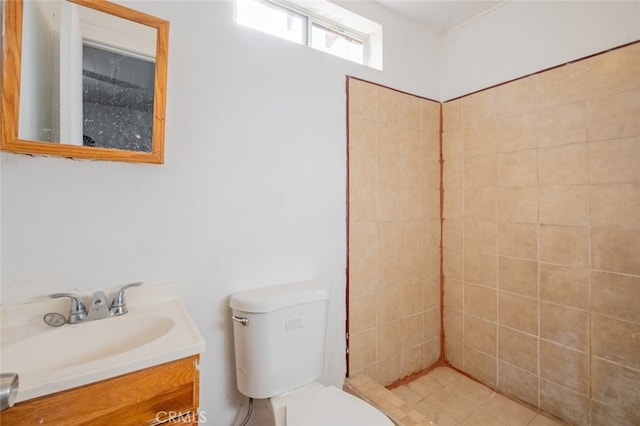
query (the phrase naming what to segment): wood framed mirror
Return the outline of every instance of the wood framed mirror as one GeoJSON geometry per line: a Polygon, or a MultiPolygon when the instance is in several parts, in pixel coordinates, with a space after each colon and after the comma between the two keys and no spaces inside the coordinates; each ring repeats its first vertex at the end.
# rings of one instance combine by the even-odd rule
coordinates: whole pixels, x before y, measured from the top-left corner
{"type": "Polygon", "coordinates": [[[165,20],[103,0],[4,0],[5,29],[2,50],[2,89],[0,131],[0,149],[16,153],[59,156],[73,158],[162,164],[164,160],[164,144],[169,23],[165,20]]]}

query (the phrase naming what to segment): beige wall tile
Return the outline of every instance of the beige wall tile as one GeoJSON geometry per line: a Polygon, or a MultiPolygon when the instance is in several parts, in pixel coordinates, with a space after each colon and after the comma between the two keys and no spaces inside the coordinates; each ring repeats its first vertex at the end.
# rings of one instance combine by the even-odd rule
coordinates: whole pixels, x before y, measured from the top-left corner
{"type": "Polygon", "coordinates": [[[400,195],[398,191],[394,189],[379,189],[377,191],[378,221],[384,222],[393,221],[400,221],[402,217],[400,209],[400,195]]]}
{"type": "Polygon", "coordinates": [[[589,99],[587,111],[588,137],[589,141],[595,141],[637,136],[640,132],[640,90],[634,90],[632,91],[622,92],[589,99]]]}
{"type": "Polygon", "coordinates": [[[414,220],[400,223],[400,247],[402,251],[410,251],[422,249],[424,247],[423,226],[423,220],[414,220]]]}
{"type": "Polygon", "coordinates": [[[452,101],[445,102],[442,106],[443,121],[444,131],[448,131],[451,129],[458,129],[462,127],[462,115],[463,97],[452,101]]]}
{"type": "Polygon", "coordinates": [[[356,187],[349,190],[349,220],[353,222],[373,222],[377,220],[377,194],[375,190],[371,188],[366,188],[356,187]]]}
{"type": "Polygon", "coordinates": [[[559,304],[582,309],[589,309],[590,303],[590,293],[589,270],[541,263],[539,268],[540,278],[540,299],[559,304]]]}
{"type": "Polygon", "coordinates": [[[350,298],[349,303],[349,329],[350,333],[355,333],[376,327],[377,298],[377,294],[370,294],[355,298],[350,298]]]}
{"type": "Polygon", "coordinates": [[[425,272],[425,279],[428,280],[440,279],[440,256],[441,254],[439,249],[425,249],[424,252],[424,257],[423,264],[425,272]]]}
{"type": "Polygon", "coordinates": [[[383,360],[394,355],[399,355],[401,350],[403,336],[402,321],[398,320],[390,323],[379,324],[377,330],[377,347],[378,352],[377,356],[379,361],[383,360]]]}
{"type": "Polygon", "coordinates": [[[461,280],[450,279],[445,277],[444,282],[444,306],[449,309],[455,311],[462,311],[463,307],[463,290],[462,292],[463,285],[461,280]]]}
{"type": "Polygon", "coordinates": [[[589,181],[594,184],[609,183],[615,183],[640,182],[640,151],[640,137],[634,137],[624,139],[595,142],[588,143],[589,169],[589,181]]]}
{"type": "MultiPolygon", "coordinates": [[[[402,349],[405,350],[424,344],[423,334],[424,336],[424,315],[421,313],[402,318],[401,343],[402,349]]],[[[421,362],[422,355],[421,354],[420,360],[421,362]]]]}
{"type": "Polygon", "coordinates": [[[372,329],[367,331],[359,333],[354,333],[349,336],[349,343],[350,355],[349,359],[350,369],[353,371],[360,370],[373,363],[376,361],[377,356],[376,329],[372,329]]]}
{"type": "Polygon", "coordinates": [[[436,161],[425,160],[424,166],[425,168],[425,176],[426,180],[424,183],[423,187],[428,188],[435,189],[439,190],[441,186],[441,176],[440,163],[436,161]]]}
{"type": "MultiPolygon", "coordinates": [[[[640,182],[638,183],[591,185],[589,191],[589,199],[591,211],[591,226],[598,227],[615,227],[640,228],[640,182]]],[[[637,167],[640,169],[640,162],[637,167]]]]}
{"type": "Polygon", "coordinates": [[[377,184],[377,155],[368,153],[359,153],[361,154],[349,157],[349,182],[350,188],[359,187],[365,187],[376,188],[377,184]]]}
{"type": "Polygon", "coordinates": [[[438,303],[438,306],[424,311],[424,340],[427,341],[435,338],[439,338],[441,334],[441,311],[438,303]]]}
{"type": "MultiPolygon", "coordinates": [[[[525,402],[534,407],[538,406],[538,376],[505,362],[499,361],[498,366],[498,378],[500,390],[505,394],[516,398],[525,402]]],[[[529,423],[529,425],[535,426],[535,423],[529,423]]]]}
{"type": "Polygon", "coordinates": [[[604,316],[593,313],[591,323],[592,330],[591,349],[591,355],[606,359],[636,370],[640,370],[640,341],[637,336],[640,336],[640,323],[634,323],[604,316]]]}
{"type": "Polygon", "coordinates": [[[463,190],[460,188],[450,188],[446,190],[443,196],[443,216],[446,220],[446,218],[461,218],[463,215],[463,190]]]}
{"type": "Polygon", "coordinates": [[[401,146],[402,154],[410,156],[418,156],[422,159],[425,154],[425,145],[424,147],[421,131],[419,127],[415,128],[401,128],[401,146]]]}
{"type": "Polygon", "coordinates": [[[497,223],[495,222],[472,218],[465,218],[464,225],[464,246],[465,250],[479,252],[489,254],[496,254],[497,250],[497,223]]]}
{"type": "Polygon", "coordinates": [[[499,186],[504,186],[511,187],[537,185],[538,180],[537,173],[537,150],[533,149],[531,150],[501,153],[497,154],[497,181],[499,186]]]}
{"type": "Polygon", "coordinates": [[[378,293],[377,304],[377,320],[378,330],[382,325],[386,325],[401,319],[403,314],[402,309],[402,293],[399,288],[392,290],[382,290],[378,293]]]}
{"type": "Polygon", "coordinates": [[[540,340],[540,376],[550,381],[568,388],[583,395],[588,395],[589,391],[589,359],[588,354],[577,351],[543,340],[540,340]]]}
{"type": "Polygon", "coordinates": [[[535,261],[516,259],[499,256],[498,261],[498,289],[526,296],[533,297],[537,296],[538,292],[538,263],[535,261]]]}
{"type": "Polygon", "coordinates": [[[586,64],[582,61],[574,63],[565,65],[536,75],[537,85],[537,105],[539,109],[543,109],[586,100],[586,64]]]}
{"type": "Polygon", "coordinates": [[[589,188],[585,185],[555,185],[551,186],[538,186],[539,206],[539,219],[541,224],[556,225],[570,225],[587,226],[590,224],[589,213],[589,188]]]}
{"type": "Polygon", "coordinates": [[[425,367],[423,366],[424,352],[424,344],[419,346],[404,350],[401,353],[401,372],[399,377],[404,377],[410,374],[418,371],[425,367]]]}
{"type": "Polygon", "coordinates": [[[539,147],[545,147],[585,142],[587,138],[586,107],[585,102],[577,102],[537,111],[536,126],[539,147]]]}
{"type": "Polygon", "coordinates": [[[421,108],[421,127],[424,132],[435,133],[439,134],[441,129],[440,130],[441,112],[442,104],[439,102],[423,99],[420,100],[421,108]]]}
{"type": "Polygon", "coordinates": [[[378,138],[376,128],[376,121],[368,118],[355,115],[350,115],[348,124],[349,128],[349,149],[353,152],[364,152],[375,153],[377,152],[378,138]]]}
{"type": "Polygon", "coordinates": [[[444,162],[443,171],[443,185],[446,189],[454,187],[462,187],[463,181],[463,171],[464,169],[462,160],[448,160],[444,162]]]}
{"type": "Polygon", "coordinates": [[[377,223],[378,231],[378,250],[377,252],[379,256],[387,256],[400,253],[401,249],[402,227],[402,222],[381,222],[377,223]]]}
{"type": "Polygon", "coordinates": [[[526,77],[496,87],[496,116],[508,116],[536,110],[536,82],[535,77],[526,77]]]}
{"type": "Polygon", "coordinates": [[[593,271],[591,275],[592,310],[595,312],[619,318],[625,320],[640,323],[640,276],[632,276],[593,271]]]}
{"type": "Polygon", "coordinates": [[[561,264],[569,266],[582,267],[587,267],[589,264],[589,237],[588,228],[584,227],[574,227],[560,226],[540,225],[540,260],[546,262],[561,264]]]}
{"type": "Polygon", "coordinates": [[[440,132],[432,132],[428,130],[423,130],[421,136],[424,149],[424,156],[427,161],[434,161],[439,162],[441,154],[440,150],[441,150],[440,132]]]}
{"type": "Polygon", "coordinates": [[[441,215],[440,206],[441,201],[440,200],[441,193],[440,190],[432,189],[427,188],[422,191],[423,195],[423,207],[422,211],[424,219],[440,219],[441,215]]]}
{"type": "Polygon", "coordinates": [[[495,155],[483,156],[474,157],[466,158],[464,162],[464,181],[465,187],[492,187],[497,185],[496,160],[495,155]]]}
{"type": "Polygon", "coordinates": [[[395,291],[400,284],[400,254],[396,255],[388,256],[382,256],[377,258],[378,291],[395,291]]]}
{"type": "Polygon", "coordinates": [[[350,78],[348,81],[348,88],[349,96],[348,101],[350,114],[362,116],[374,120],[377,118],[377,86],[371,84],[357,79],[350,78]]]}
{"type": "Polygon", "coordinates": [[[422,283],[423,291],[423,307],[424,311],[436,309],[440,309],[441,303],[441,284],[439,275],[438,273],[438,277],[434,279],[429,279],[422,283]]]}
{"type": "Polygon", "coordinates": [[[463,149],[462,128],[454,128],[449,130],[445,130],[442,135],[443,142],[442,143],[442,155],[444,160],[458,159],[462,158],[463,149]]]}
{"type": "Polygon", "coordinates": [[[441,354],[441,342],[440,337],[438,337],[427,340],[423,346],[423,353],[424,357],[421,369],[424,369],[432,365],[437,362],[440,358],[441,354]]]}
{"type": "Polygon", "coordinates": [[[444,277],[457,280],[463,280],[463,256],[461,250],[445,249],[443,250],[444,270],[444,277]]]}
{"type": "MultiPolygon", "coordinates": [[[[525,370],[530,373],[538,374],[538,339],[534,336],[504,327],[498,327],[498,357],[500,361],[505,361],[513,365],[525,370]]],[[[502,389],[502,377],[499,375],[501,387],[502,389]]]]}
{"type": "Polygon", "coordinates": [[[496,292],[495,288],[490,288],[468,283],[464,283],[464,308],[465,315],[470,315],[494,322],[497,320],[497,305],[496,292]]]}
{"type": "Polygon", "coordinates": [[[538,146],[536,130],[536,123],[537,113],[531,112],[512,116],[501,117],[496,120],[497,148],[499,152],[506,152],[524,150],[535,148],[538,146]]]}
{"type": "Polygon", "coordinates": [[[640,388],[637,383],[640,383],[640,371],[631,369],[600,359],[596,357],[592,357],[592,367],[591,384],[592,398],[611,407],[621,409],[637,417],[640,417],[640,388]]]}
{"type": "MultiPolygon", "coordinates": [[[[424,217],[424,213],[423,209],[425,196],[424,195],[425,190],[417,189],[402,189],[398,191],[400,215],[400,220],[416,220],[424,217]]],[[[433,207],[437,210],[437,203],[433,207]]]]}
{"type": "Polygon", "coordinates": [[[500,222],[521,223],[538,223],[538,195],[536,186],[525,186],[521,187],[503,187],[499,188],[498,199],[498,218],[500,222]]]}
{"type": "Polygon", "coordinates": [[[496,358],[483,352],[478,351],[468,346],[463,346],[463,370],[468,373],[473,377],[485,384],[495,387],[497,382],[497,373],[496,358]]]}
{"type": "Polygon", "coordinates": [[[464,348],[461,342],[456,341],[451,339],[445,338],[445,348],[446,358],[449,363],[453,366],[461,370],[463,370],[464,363],[463,358],[464,348]]]}
{"type": "Polygon", "coordinates": [[[367,124],[373,127],[369,129],[350,129],[350,135],[358,135],[359,132],[363,132],[366,138],[368,133],[375,132],[377,143],[375,152],[382,154],[392,154],[399,155],[402,150],[402,142],[399,123],[369,120],[367,124]]]}
{"type": "Polygon", "coordinates": [[[494,120],[488,121],[476,121],[463,127],[463,150],[465,158],[474,156],[495,154],[497,150],[496,125],[494,120]]]}
{"type": "Polygon", "coordinates": [[[420,129],[422,121],[421,120],[421,99],[415,96],[405,95],[399,95],[399,110],[400,124],[402,128],[415,128],[420,129]]]}
{"type": "Polygon", "coordinates": [[[464,345],[495,357],[496,353],[496,344],[497,332],[496,323],[478,318],[465,315],[464,320],[464,345]]]}
{"type": "Polygon", "coordinates": [[[377,233],[377,227],[375,223],[352,223],[349,227],[349,255],[354,259],[365,259],[377,257],[378,242],[377,233]]]}
{"type": "Polygon", "coordinates": [[[407,285],[423,282],[427,279],[426,268],[424,256],[424,251],[420,250],[414,250],[410,251],[404,251],[400,257],[400,285],[407,285]]]}
{"type": "Polygon", "coordinates": [[[380,86],[374,86],[377,93],[377,98],[378,102],[376,119],[379,121],[383,121],[395,123],[399,123],[400,119],[400,103],[402,98],[402,94],[392,89],[380,86]]]}
{"type": "Polygon", "coordinates": [[[399,352],[385,358],[381,358],[378,362],[378,381],[384,386],[389,384],[397,380],[397,378],[402,376],[401,352],[399,352]]]}
{"type": "Polygon", "coordinates": [[[462,250],[463,232],[463,224],[462,220],[456,219],[445,219],[443,226],[444,233],[443,237],[444,247],[448,249],[457,249],[462,250]]]}
{"type": "Polygon", "coordinates": [[[497,220],[497,188],[493,187],[489,187],[487,188],[472,188],[464,190],[464,211],[465,217],[470,217],[488,220],[497,220]]]}
{"type": "Polygon", "coordinates": [[[640,275],[640,259],[638,255],[640,252],[640,229],[624,229],[592,228],[592,264],[594,269],[606,271],[627,273],[636,275],[640,275]]]}
{"type": "Polygon", "coordinates": [[[425,218],[423,221],[423,244],[425,249],[432,249],[439,250],[440,245],[441,241],[441,223],[440,219],[433,219],[425,218]]]}
{"type": "Polygon", "coordinates": [[[538,225],[534,224],[524,224],[502,223],[498,223],[498,253],[503,256],[517,257],[536,260],[538,256],[538,248],[537,244],[538,236],[538,225]]]}
{"type": "Polygon", "coordinates": [[[481,120],[485,121],[495,117],[496,107],[495,97],[496,93],[495,89],[489,89],[463,97],[462,99],[463,107],[463,113],[464,125],[467,125],[473,122],[481,120]]]}
{"type": "Polygon", "coordinates": [[[464,279],[466,282],[470,282],[493,288],[497,287],[497,259],[495,255],[486,254],[474,252],[465,251],[464,256],[464,279]]]}
{"type": "Polygon", "coordinates": [[[609,407],[594,400],[592,400],[592,411],[591,422],[592,426],[605,426],[609,425],[624,426],[637,426],[640,422],[640,417],[636,417],[619,409],[615,408],[609,407]]]}
{"type": "Polygon", "coordinates": [[[538,150],[538,180],[540,185],[577,184],[582,184],[587,183],[588,177],[587,144],[575,144],[558,147],[544,148],[538,150]]]}
{"type": "MultiPolygon", "coordinates": [[[[423,303],[424,299],[423,290],[424,292],[424,285],[420,283],[403,286],[401,290],[402,317],[410,316],[422,313],[424,309],[423,303]]],[[[422,333],[420,333],[421,337],[422,333]]]]}
{"type": "Polygon", "coordinates": [[[498,296],[498,324],[509,327],[534,335],[538,335],[538,303],[536,299],[523,297],[515,294],[508,293],[503,291],[499,291],[498,296]]]}
{"type": "Polygon", "coordinates": [[[357,260],[349,259],[348,269],[349,283],[349,293],[350,297],[357,297],[377,292],[378,290],[378,273],[377,258],[371,259],[357,260]]]}
{"type": "Polygon", "coordinates": [[[636,44],[621,49],[617,49],[591,58],[586,61],[588,67],[587,76],[588,92],[590,97],[596,97],[601,95],[637,89],[640,89],[640,44],[636,44]]]}
{"type": "Polygon", "coordinates": [[[445,330],[444,330],[446,338],[455,340],[462,343],[463,337],[463,317],[462,313],[445,307],[444,314],[444,324],[445,330]]]}
{"type": "Polygon", "coordinates": [[[581,310],[552,303],[540,302],[540,337],[558,344],[565,346],[584,352],[588,352],[590,340],[589,337],[589,312],[585,310],[581,310]]]}
{"type": "Polygon", "coordinates": [[[572,391],[564,387],[547,380],[540,379],[540,409],[544,412],[561,419],[571,419],[571,422],[578,425],[589,425],[589,410],[590,402],[587,396],[572,391]]]}

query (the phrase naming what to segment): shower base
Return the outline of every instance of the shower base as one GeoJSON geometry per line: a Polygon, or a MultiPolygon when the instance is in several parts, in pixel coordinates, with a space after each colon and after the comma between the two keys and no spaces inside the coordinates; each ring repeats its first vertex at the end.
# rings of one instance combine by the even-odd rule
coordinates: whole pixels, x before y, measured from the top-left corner
{"type": "Polygon", "coordinates": [[[434,369],[410,381],[402,381],[387,388],[377,383],[367,376],[360,375],[346,379],[344,389],[363,399],[381,410],[398,426],[452,426],[456,425],[473,426],[557,426],[566,424],[545,416],[528,407],[510,399],[471,379],[451,368],[442,366],[434,369]]]}

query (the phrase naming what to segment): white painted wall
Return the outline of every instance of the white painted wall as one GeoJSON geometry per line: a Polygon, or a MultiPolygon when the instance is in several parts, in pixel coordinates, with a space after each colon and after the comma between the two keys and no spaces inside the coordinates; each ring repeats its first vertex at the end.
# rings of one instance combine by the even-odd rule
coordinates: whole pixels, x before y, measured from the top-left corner
{"type": "Polygon", "coordinates": [[[385,53],[383,73],[235,25],[230,2],[198,1],[147,1],[125,4],[170,21],[165,166],[35,157],[1,153],[1,229],[2,303],[11,304],[59,291],[86,292],[140,280],[147,284],[179,282],[187,306],[207,342],[201,365],[201,407],[211,425],[234,425],[244,413],[246,399],[236,391],[228,295],[236,291],[299,279],[318,278],[329,284],[332,294],[324,384],[341,385],[345,373],[344,344],[346,239],[346,74],[435,99],[439,89],[435,34],[389,15],[369,3],[344,3],[384,25],[385,53]]]}
{"type": "Polygon", "coordinates": [[[443,34],[441,42],[441,75],[442,89],[441,100],[447,100],[587,56],[640,39],[640,1],[513,1],[506,3],[490,12],[451,29],[443,34]]]}

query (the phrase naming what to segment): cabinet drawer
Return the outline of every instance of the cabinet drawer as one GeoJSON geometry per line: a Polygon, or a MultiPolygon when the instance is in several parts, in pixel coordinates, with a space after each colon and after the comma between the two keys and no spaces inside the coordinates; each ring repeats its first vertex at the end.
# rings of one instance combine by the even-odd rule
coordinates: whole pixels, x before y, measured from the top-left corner
{"type": "Polygon", "coordinates": [[[197,367],[199,355],[189,357],[137,371],[102,381],[18,403],[13,407],[0,413],[0,425],[5,426],[54,425],[56,426],[99,425],[137,426],[158,424],[153,419],[168,420],[173,413],[177,416],[189,413],[195,418],[199,402],[199,373],[197,367]]]}

